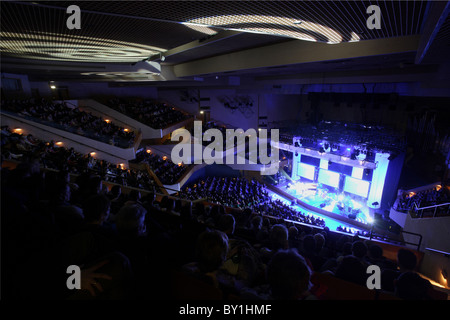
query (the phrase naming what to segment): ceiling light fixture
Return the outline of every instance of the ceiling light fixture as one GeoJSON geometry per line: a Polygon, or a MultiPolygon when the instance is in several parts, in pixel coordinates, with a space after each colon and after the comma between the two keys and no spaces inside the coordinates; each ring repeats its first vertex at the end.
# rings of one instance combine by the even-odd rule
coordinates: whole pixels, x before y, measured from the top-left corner
{"type": "MultiPolygon", "coordinates": [[[[243,32],[249,32],[283,36],[302,40],[313,41],[317,41],[334,44],[343,42],[343,38],[341,34],[335,30],[327,26],[308,21],[279,16],[249,15],[224,15],[218,16],[201,17],[184,22],[183,24],[190,28],[202,26],[204,28],[212,27],[243,32]]],[[[358,35],[353,31],[351,41],[359,41],[358,35]]]]}
{"type": "Polygon", "coordinates": [[[12,54],[17,57],[22,58],[30,58],[44,60],[67,61],[104,62],[128,62],[135,63],[151,56],[165,51],[165,49],[141,44],[108,39],[74,35],[43,32],[15,33],[1,31],[0,36],[2,39],[2,54],[12,54]],[[75,46],[77,50],[74,50],[75,46]]]}

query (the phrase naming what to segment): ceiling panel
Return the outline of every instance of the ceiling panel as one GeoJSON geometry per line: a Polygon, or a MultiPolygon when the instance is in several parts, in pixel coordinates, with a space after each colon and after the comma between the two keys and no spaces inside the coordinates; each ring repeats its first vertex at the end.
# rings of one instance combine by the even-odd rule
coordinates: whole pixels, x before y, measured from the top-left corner
{"type": "Polygon", "coordinates": [[[3,56],[8,56],[63,61],[107,62],[136,62],[155,54],[208,36],[223,29],[241,30],[248,33],[244,36],[239,36],[223,45],[218,42],[211,46],[179,56],[174,62],[243,49],[253,46],[259,46],[294,38],[301,38],[309,41],[328,42],[333,43],[405,36],[420,33],[428,2],[420,1],[37,1],[31,2],[1,1],[1,34],[2,38],[1,51],[3,56]],[[65,10],[70,5],[78,5],[81,10],[81,30],[69,30],[66,26],[66,20],[69,16],[65,10]],[[367,29],[366,20],[369,16],[366,12],[367,7],[373,4],[380,7],[382,20],[381,29],[367,29]]]}

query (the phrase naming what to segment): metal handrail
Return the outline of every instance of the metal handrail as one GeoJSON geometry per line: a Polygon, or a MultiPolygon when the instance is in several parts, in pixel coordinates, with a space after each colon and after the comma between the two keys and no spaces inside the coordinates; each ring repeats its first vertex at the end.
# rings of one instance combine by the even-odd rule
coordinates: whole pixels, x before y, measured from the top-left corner
{"type": "Polygon", "coordinates": [[[416,208],[415,210],[421,210],[433,208],[447,205],[450,205],[450,201],[449,203],[438,204],[436,205],[425,207],[418,208],[416,203],[413,204],[417,207],[416,208]]]}
{"type": "Polygon", "coordinates": [[[427,209],[431,209],[434,208],[433,218],[436,217],[437,208],[440,207],[445,206],[449,206],[447,211],[449,211],[446,213],[450,213],[450,203],[446,203],[437,205],[431,206],[426,207],[418,208],[416,203],[414,203],[415,207],[414,209],[416,213],[420,212],[420,214],[417,214],[418,216],[414,218],[423,218],[423,210],[427,209]]]}
{"type": "Polygon", "coordinates": [[[449,252],[445,252],[443,251],[430,248],[425,248],[425,250],[433,252],[439,254],[440,254],[445,256],[443,257],[450,258],[450,254],[449,252]]]}
{"type": "MultiPolygon", "coordinates": [[[[403,241],[405,240],[399,240],[383,235],[378,235],[376,236],[381,236],[389,242],[400,242],[404,244],[408,244],[417,246],[417,250],[419,251],[420,249],[421,243],[422,245],[423,236],[420,234],[402,230],[400,232],[404,234],[409,234],[414,235],[419,237],[419,241],[418,243],[403,241]]],[[[372,226],[369,236],[369,240],[371,240],[373,237],[373,228],[372,226]]]]}

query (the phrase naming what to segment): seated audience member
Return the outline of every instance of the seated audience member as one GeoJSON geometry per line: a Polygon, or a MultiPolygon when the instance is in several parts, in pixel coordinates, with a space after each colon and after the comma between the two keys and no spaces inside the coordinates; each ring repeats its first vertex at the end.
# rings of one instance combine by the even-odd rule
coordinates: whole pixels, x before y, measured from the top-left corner
{"type": "Polygon", "coordinates": [[[84,218],[83,210],[77,206],[70,204],[71,196],[71,192],[70,185],[65,181],[61,181],[57,181],[53,188],[54,193],[54,197],[50,203],[50,213],[53,215],[55,223],[64,231],[69,233],[70,232],[78,229],[82,225],[84,218]]]}
{"type": "Polygon", "coordinates": [[[212,285],[217,288],[236,292],[240,289],[241,284],[237,282],[235,278],[223,270],[222,267],[227,257],[228,249],[228,237],[223,232],[216,230],[208,230],[199,235],[196,246],[196,260],[197,261],[183,265],[183,270],[196,277],[212,285]]]}
{"type": "Polygon", "coordinates": [[[83,204],[83,212],[85,216],[84,223],[80,228],[78,232],[65,239],[61,244],[60,250],[61,254],[61,260],[64,265],[82,265],[90,263],[104,256],[112,253],[117,250],[116,241],[116,235],[112,228],[111,228],[104,223],[108,220],[110,201],[105,195],[94,195],[85,200],[83,204]]]}
{"type": "Polygon", "coordinates": [[[118,185],[113,185],[110,190],[106,195],[111,200],[109,201],[119,200],[122,194],[122,186],[118,185]]]}
{"type": "Polygon", "coordinates": [[[115,221],[117,231],[119,235],[123,235],[133,237],[137,237],[141,236],[145,234],[146,230],[145,220],[147,212],[145,208],[141,205],[137,203],[132,203],[130,202],[122,207],[117,214],[115,221]]]}
{"type": "Polygon", "coordinates": [[[230,214],[224,214],[219,217],[217,224],[217,228],[218,230],[223,232],[227,235],[229,239],[233,236],[235,229],[235,218],[230,214]]]}
{"type": "Polygon", "coordinates": [[[269,261],[272,256],[279,250],[283,250],[288,249],[289,244],[288,241],[288,230],[285,225],[281,224],[277,224],[272,226],[269,235],[269,242],[270,240],[269,248],[264,247],[260,250],[261,258],[263,259],[263,263],[269,261]]]}
{"type": "Polygon", "coordinates": [[[120,209],[123,205],[123,200],[124,196],[122,193],[122,187],[119,185],[113,185],[109,193],[107,193],[107,198],[111,201],[110,210],[112,220],[114,220],[114,218],[120,209]]]}
{"type": "Polygon", "coordinates": [[[223,214],[219,219],[217,223],[217,228],[228,236],[228,251],[227,258],[223,265],[223,269],[240,280],[246,285],[252,285],[258,278],[262,276],[262,262],[259,257],[259,255],[255,248],[246,241],[240,238],[234,237],[235,219],[232,214],[223,214]]]}
{"type": "Polygon", "coordinates": [[[299,234],[298,228],[295,226],[290,226],[288,230],[289,246],[289,248],[293,248],[300,249],[300,245],[299,234]]]}
{"type": "Polygon", "coordinates": [[[214,273],[217,272],[224,262],[226,258],[228,250],[228,237],[223,232],[216,230],[208,230],[199,235],[196,245],[196,262],[194,262],[184,266],[184,269],[193,272],[194,274],[198,274],[210,276],[213,281],[214,279],[214,273]]]}
{"type": "Polygon", "coordinates": [[[343,258],[337,265],[336,270],[334,274],[337,278],[364,286],[366,286],[367,276],[366,270],[367,270],[366,266],[356,257],[352,255],[348,255],[343,258]]]}
{"type": "Polygon", "coordinates": [[[263,222],[264,224],[264,219],[260,216],[259,215],[254,217],[251,221],[251,236],[254,240],[256,243],[260,243],[269,237],[268,236],[269,232],[268,232],[267,228],[264,227],[263,222]]]}
{"type": "Polygon", "coordinates": [[[394,291],[396,296],[402,299],[407,300],[432,300],[428,293],[433,289],[431,284],[428,280],[424,279],[414,272],[408,271],[403,273],[395,280],[394,291]]]}
{"type": "Polygon", "coordinates": [[[267,280],[270,286],[271,292],[271,297],[276,300],[315,300],[316,298],[309,292],[311,271],[303,257],[294,250],[281,250],[274,254],[267,267],[267,280]]]}
{"type": "Polygon", "coordinates": [[[160,209],[158,204],[156,200],[156,193],[154,189],[146,195],[147,196],[142,197],[142,203],[147,210],[148,212],[152,212],[156,211],[160,209]]]}
{"type": "Polygon", "coordinates": [[[122,207],[117,214],[115,221],[117,232],[117,247],[119,251],[123,253],[129,258],[135,280],[134,287],[137,297],[142,298],[150,297],[154,295],[161,294],[162,286],[162,275],[161,270],[157,269],[160,265],[151,262],[155,258],[155,254],[151,241],[155,238],[147,237],[146,224],[145,225],[147,211],[142,205],[135,203],[131,203],[122,207]]]}
{"type": "Polygon", "coordinates": [[[372,265],[378,265],[382,270],[387,269],[391,269],[395,271],[396,267],[395,263],[390,261],[383,256],[383,248],[380,246],[376,244],[371,244],[368,246],[367,255],[365,258],[367,264],[372,265]]]}
{"type": "Polygon", "coordinates": [[[395,288],[394,284],[396,279],[404,272],[415,272],[417,264],[417,258],[415,254],[411,251],[407,249],[402,248],[397,251],[397,270],[390,269],[386,269],[382,271],[381,280],[382,289],[390,292],[394,292],[395,288]]]}
{"type": "Polygon", "coordinates": [[[367,252],[367,248],[366,244],[362,241],[358,240],[358,241],[353,242],[351,250],[352,250],[352,255],[358,259],[362,264],[367,266],[367,263],[364,258],[366,257],[367,252]]]}
{"type": "Polygon", "coordinates": [[[83,211],[85,218],[85,223],[88,225],[92,225],[103,226],[108,219],[110,211],[110,201],[105,195],[97,194],[98,195],[93,195],[86,199],[83,203],[83,211]]]}
{"type": "Polygon", "coordinates": [[[313,271],[317,271],[321,270],[322,267],[325,262],[325,259],[317,254],[316,249],[317,248],[316,241],[314,236],[308,235],[303,240],[303,249],[301,252],[306,261],[313,271]]]}

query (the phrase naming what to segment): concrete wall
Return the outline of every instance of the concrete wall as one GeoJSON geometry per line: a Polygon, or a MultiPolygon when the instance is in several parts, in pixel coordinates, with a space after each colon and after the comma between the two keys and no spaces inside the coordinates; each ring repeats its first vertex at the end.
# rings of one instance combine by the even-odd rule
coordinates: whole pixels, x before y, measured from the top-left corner
{"type": "Polygon", "coordinates": [[[228,89],[203,89],[195,90],[165,89],[158,91],[158,99],[167,101],[183,110],[195,115],[201,120],[200,108],[206,106],[210,106],[210,118],[232,127],[239,128],[246,130],[250,128],[258,128],[259,123],[258,116],[267,116],[269,121],[281,121],[299,119],[302,100],[300,95],[294,94],[267,94],[250,90],[244,94],[244,90],[228,89]],[[247,97],[252,101],[253,105],[248,107],[243,107],[233,110],[224,106],[223,100],[227,97],[232,98],[237,96],[242,97],[247,97]],[[191,97],[198,99],[210,99],[207,101],[192,101],[185,96],[186,92],[191,97]]]}

